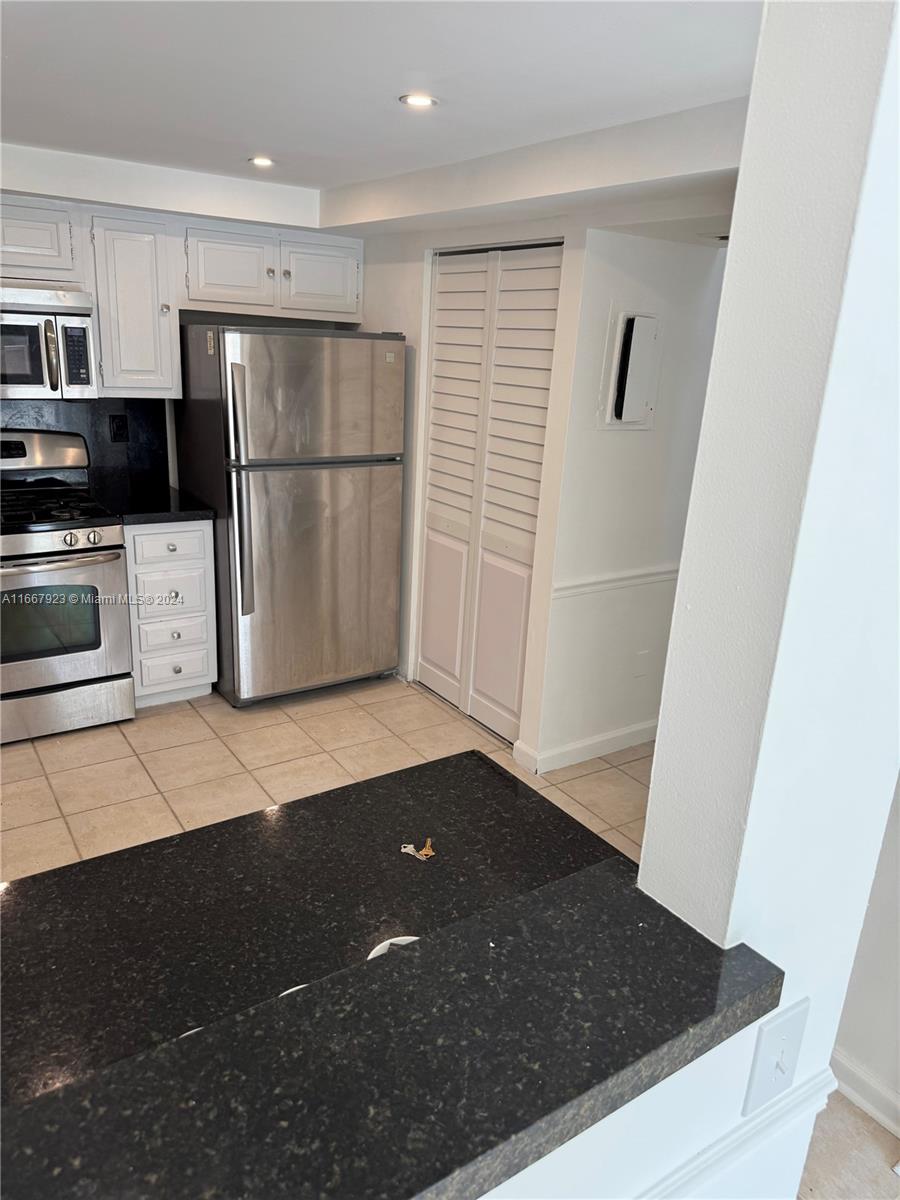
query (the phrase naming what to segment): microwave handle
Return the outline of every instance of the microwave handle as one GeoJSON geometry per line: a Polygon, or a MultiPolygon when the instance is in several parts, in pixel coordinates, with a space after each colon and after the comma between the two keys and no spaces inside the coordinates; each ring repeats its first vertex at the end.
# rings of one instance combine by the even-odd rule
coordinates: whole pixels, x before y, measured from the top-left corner
{"type": "Polygon", "coordinates": [[[44,321],[44,333],[48,370],[48,383],[51,390],[57,393],[60,389],[59,358],[57,337],[55,321],[49,318],[44,321]]]}

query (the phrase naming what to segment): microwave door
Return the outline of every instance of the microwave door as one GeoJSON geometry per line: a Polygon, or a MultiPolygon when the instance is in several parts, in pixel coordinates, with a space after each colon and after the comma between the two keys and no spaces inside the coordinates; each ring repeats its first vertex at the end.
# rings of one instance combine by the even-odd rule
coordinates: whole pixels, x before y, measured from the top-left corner
{"type": "Polygon", "coordinates": [[[55,317],[35,314],[1,313],[0,318],[0,397],[7,399],[58,399],[62,398],[59,342],[55,317]]]}

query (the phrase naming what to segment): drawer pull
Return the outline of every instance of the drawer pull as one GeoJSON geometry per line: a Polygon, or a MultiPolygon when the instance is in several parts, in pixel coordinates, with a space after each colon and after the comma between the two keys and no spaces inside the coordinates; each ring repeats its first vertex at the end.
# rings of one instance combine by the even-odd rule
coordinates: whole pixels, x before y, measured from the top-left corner
{"type": "Polygon", "coordinates": [[[180,640],[182,636],[181,631],[172,631],[171,636],[173,640],[180,640]]]}
{"type": "Polygon", "coordinates": [[[167,544],[167,548],[168,552],[177,552],[177,544],[171,542],[167,544]]]}
{"type": "Polygon", "coordinates": [[[173,673],[177,675],[177,674],[181,674],[183,669],[181,665],[173,665],[173,673]]]}
{"type": "Polygon", "coordinates": [[[168,593],[168,597],[172,602],[177,601],[180,597],[181,593],[177,589],[173,589],[168,593]]]}

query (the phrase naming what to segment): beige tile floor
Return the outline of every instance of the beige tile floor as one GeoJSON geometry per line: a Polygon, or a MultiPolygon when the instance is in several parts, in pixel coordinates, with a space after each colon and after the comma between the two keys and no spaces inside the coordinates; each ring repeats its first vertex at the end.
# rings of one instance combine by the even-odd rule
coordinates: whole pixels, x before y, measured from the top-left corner
{"type": "Polygon", "coordinates": [[[393,678],[317,691],[296,699],[235,710],[217,694],[144,710],[132,721],[10,744],[0,750],[2,782],[0,853],[0,879],[10,880],[258,810],[469,749],[481,749],[584,824],[637,861],[640,852],[653,747],[651,742],[541,776],[530,775],[513,761],[508,745],[420,686],[393,678]]]}
{"type": "Polygon", "coordinates": [[[837,1091],[830,1096],[827,1106],[817,1118],[798,1195],[799,1200],[896,1200],[900,1193],[900,1180],[891,1167],[900,1160],[900,1141],[837,1091]]]}

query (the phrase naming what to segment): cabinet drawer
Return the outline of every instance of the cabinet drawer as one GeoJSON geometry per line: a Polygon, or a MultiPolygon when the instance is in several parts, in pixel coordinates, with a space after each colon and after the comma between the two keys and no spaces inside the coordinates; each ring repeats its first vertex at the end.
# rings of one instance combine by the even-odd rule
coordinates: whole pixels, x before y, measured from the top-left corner
{"type": "Polygon", "coordinates": [[[138,603],[138,616],[141,620],[151,617],[165,617],[178,620],[185,615],[204,612],[206,607],[205,567],[194,567],[163,571],[137,572],[136,579],[138,595],[150,601],[138,603]]]}
{"type": "Polygon", "coordinates": [[[209,676],[209,659],[208,652],[205,648],[189,652],[140,660],[141,685],[145,688],[158,687],[166,685],[177,687],[185,686],[209,676]]]}
{"type": "Polygon", "coordinates": [[[151,565],[190,559],[204,559],[204,541],[203,526],[199,525],[195,528],[191,528],[175,533],[143,533],[134,535],[134,560],[137,565],[151,565]]]}
{"type": "Polygon", "coordinates": [[[182,620],[160,621],[141,623],[138,628],[140,653],[151,653],[155,651],[167,650],[171,652],[198,645],[205,645],[208,640],[208,619],[204,616],[182,620]]]}

